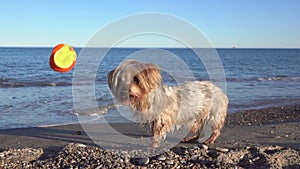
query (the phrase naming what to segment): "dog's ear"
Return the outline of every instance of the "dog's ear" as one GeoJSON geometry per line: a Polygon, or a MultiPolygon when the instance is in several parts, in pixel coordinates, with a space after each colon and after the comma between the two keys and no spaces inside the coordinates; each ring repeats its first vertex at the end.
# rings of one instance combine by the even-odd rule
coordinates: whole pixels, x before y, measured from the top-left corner
{"type": "Polygon", "coordinates": [[[139,81],[140,85],[142,85],[144,89],[148,92],[149,92],[153,89],[157,88],[161,83],[162,78],[158,67],[156,65],[152,64],[145,64],[144,63],[143,68],[140,73],[137,74],[137,77],[139,81]]]}
{"type": "Polygon", "coordinates": [[[113,70],[109,72],[108,75],[108,83],[110,90],[112,86],[112,81],[115,70],[113,70]]]}

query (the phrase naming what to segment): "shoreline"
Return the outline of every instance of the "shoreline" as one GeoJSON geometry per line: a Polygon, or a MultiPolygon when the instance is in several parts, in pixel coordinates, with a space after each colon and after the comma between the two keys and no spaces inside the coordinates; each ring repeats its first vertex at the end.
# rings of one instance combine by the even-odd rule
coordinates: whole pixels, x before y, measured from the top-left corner
{"type": "MultiPolygon", "coordinates": [[[[237,117],[237,115],[241,115],[241,117],[243,113],[247,112],[247,114],[252,113],[258,114],[255,112],[258,112],[266,110],[275,110],[282,107],[285,108],[295,107],[299,107],[300,104],[296,104],[296,101],[293,101],[293,102],[289,104],[285,104],[277,106],[273,106],[275,105],[275,103],[271,105],[259,106],[255,108],[250,108],[242,110],[239,110],[240,109],[236,108],[238,110],[229,112],[228,111],[227,117],[228,117],[232,116],[237,117]]],[[[71,125],[81,124],[81,122],[77,121],[75,122],[69,122],[58,124],[45,124],[41,125],[24,127],[6,128],[0,128],[0,131],[10,130],[19,129],[38,128],[43,128],[60,126],[71,125]]],[[[109,124],[118,124],[123,123],[125,124],[129,122],[130,121],[110,121],[110,119],[106,119],[109,124]]],[[[84,122],[91,122],[99,120],[102,117],[97,117],[97,118],[89,120],[83,121],[84,122]]],[[[299,110],[300,108],[296,108],[299,110]]],[[[106,114],[105,112],[104,114],[106,114]]],[[[225,123],[227,123],[226,121],[225,123]]],[[[297,100],[298,102],[298,99],[297,100]]]]}
{"type": "MultiPolygon", "coordinates": [[[[192,156],[193,152],[197,149],[199,157],[197,157],[201,162],[188,162],[191,166],[212,168],[212,165],[226,168],[229,164],[233,166],[244,167],[257,167],[262,165],[262,163],[255,163],[255,158],[262,158],[264,155],[264,162],[270,167],[291,165],[296,166],[300,166],[300,104],[294,105],[290,105],[254,110],[247,110],[242,112],[230,113],[228,115],[220,136],[213,145],[208,145],[208,150],[203,148],[199,142],[193,143],[180,143],[170,150],[165,153],[170,154],[174,154],[169,159],[173,159],[179,155],[186,161],[191,157],[182,157],[182,152],[176,155],[176,151],[184,149],[192,156]],[[275,156],[283,161],[288,161],[289,163],[280,164],[271,160],[275,156]],[[247,157],[248,162],[235,156],[237,154],[247,157]],[[222,148],[229,151],[224,152],[214,151],[219,148],[222,148]],[[291,163],[287,160],[291,155],[295,161],[291,163]],[[221,164],[216,162],[219,158],[221,164]]],[[[38,127],[15,129],[0,130],[0,167],[7,168],[15,166],[14,168],[24,168],[23,164],[20,161],[21,157],[14,158],[3,152],[21,152],[27,150],[39,153],[38,157],[25,160],[27,164],[33,168],[39,163],[53,164],[57,162],[59,156],[64,156],[64,158],[70,158],[71,154],[63,154],[67,151],[74,153],[73,151],[87,151],[94,150],[92,154],[105,153],[109,152],[96,145],[85,132],[80,123],[46,127],[38,127]]],[[[140,137],[152,137],[148,126],[142,127],[138,124],[132,123],[112,123],[111,126],[118,131],[129,136],[140,137]]],[[[149,157],[147,164],[140,164],[140,161],[136,162],[135,159],[130,158],[128,165],[138,168],[144,166],[153,167],[164,163],[160,163],[156,165],[158,157],[149,157]]],[[[104,163],[111,157],[101,157],[104,163]]],[[[117,141],[111,139],[109,134],[107,134],[108,141],[117,141]]],[[[178,166],[186,165],[179,161],[178,166]]],[[[95,130],[99,129],[99,125],[95,125],[95,130]]],[[[174,165],[170,163],[168,166],[175,166],[174,165]]]]}

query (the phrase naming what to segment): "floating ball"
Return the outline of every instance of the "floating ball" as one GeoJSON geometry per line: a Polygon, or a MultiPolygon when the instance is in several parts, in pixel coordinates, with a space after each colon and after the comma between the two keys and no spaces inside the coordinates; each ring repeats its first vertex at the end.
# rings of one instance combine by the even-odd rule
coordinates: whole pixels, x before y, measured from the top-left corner
{"type": "Polygon", "coordinates": [[[55,46],[51,54],[49,62],[51,68],[56,71],[59,72],[67,72],[69,71],[75,66],[76,62],[76,58],[77,56],[75,51],[71,46],[64,44],[57,44],[59,45],[55,46]]]}

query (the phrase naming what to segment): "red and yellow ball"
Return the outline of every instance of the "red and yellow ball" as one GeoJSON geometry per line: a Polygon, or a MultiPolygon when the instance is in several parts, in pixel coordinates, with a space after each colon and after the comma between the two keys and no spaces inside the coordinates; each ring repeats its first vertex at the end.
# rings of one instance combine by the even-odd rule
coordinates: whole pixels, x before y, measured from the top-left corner
{"type": "Polygon", "coordinates": [[[69,71],[75,66],[76,62],[76,58],[77,56],[75,51],[71,46],[64,44],[59,44],[55,46],[51,54],[49,62],[51,68],[56,71],[59,72],[67,72],[69,71]]]}

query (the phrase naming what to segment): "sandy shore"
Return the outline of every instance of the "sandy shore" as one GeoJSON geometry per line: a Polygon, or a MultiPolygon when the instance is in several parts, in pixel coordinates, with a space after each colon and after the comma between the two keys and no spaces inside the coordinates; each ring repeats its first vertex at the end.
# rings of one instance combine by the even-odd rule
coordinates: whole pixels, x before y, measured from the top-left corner
{"type": "MultiPolygon", "coordinates": [[[[148,167],[152,168],[160,166],[175,167],[179,166],[188,168],[193,167],[209,168],[214,167],[230,168],[239,167],[260,167],[264,168],[273,167],[286,167],[295,168],[300,167],[300,105],[291,105],[286,106],[252,110],[229,114],[227,118],[226,124],[222,131],[221,135],[213,145],[209,145],[208,149],[199,143],[180,143],[174,148],[158,156],[139,159],[130,158],[127,160],[120,157],[123,167],[135,168],[148,167]],[[191,160],[193,153],[198,152],[197,160],[191,160]],[[187,152],[188,156],[183,154],[187,152]],[[174,160],[170,162],[166,160],[174,160]],[[160,158],[163,154],[165,156],[160,158]]],[[[80,151],[92,151],[94,155],[100,153],[97,164],[89,160],[89,165],[80,167],[82,156],[78,157],[74,163],[68,160],[66,166],[76,166],[80,168],[96,167],[107,163],[113,155],[108,156],[103,156],[104,151],[109,152],[98,147],[89,137],[80,124],[71,124],[62,126],[42,127],[23,129],[0,130],[0,166],[7,168],[13,167],[22,168],[35,168],[42,164],[44,165],[48,164],[50,169],[58,165],[58,157],[66,159],[71,155],[65,152],[80,151]],[[25,154],[29,152],[35,152],[31,159],[27,154],[26,158],[21,158],[22,155],[14,152],[24,152],[25,154]]],[[[126,135],[134,137],[151,137],[148,126],[141,127],[137,124],[120,123],[111,125],[114,129],[126,135]]],[[[118,145],[118,141],[111,139],[110,133],[106,133],[101,138],[106,138],[106,141],[114,141],[118,145]]],[[[102,125],[92,125],[91,129],[96,131],[102,125]]],[[[86,156],[84,160],[90,159],[86,156]]],[[[91,160],[97,158],[93,156],[91,160]]],[[[107,168],[114,167],[108,165],[107,168]]]]}

